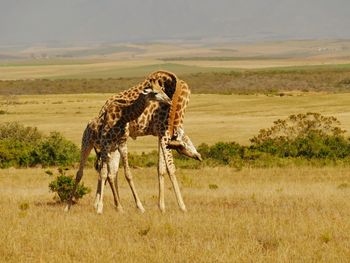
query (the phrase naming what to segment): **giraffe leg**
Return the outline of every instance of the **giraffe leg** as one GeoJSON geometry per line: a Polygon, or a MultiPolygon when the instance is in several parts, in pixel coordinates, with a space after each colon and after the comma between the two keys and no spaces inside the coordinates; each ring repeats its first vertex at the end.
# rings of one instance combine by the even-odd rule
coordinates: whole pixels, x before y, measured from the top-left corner
{"type": "Polygon", "coordinates": [[[119,144],[119,148],[118,148],[121,155],[124,167],[124,173],[127,181],[131,189],[135,202],[137,207],[141,213],[144,213],[145,210],[139,198],[134,185],[133,179],[128,162],[128,155],[127,146],[126,142],[119,144]]]}
{"type": "Polygon", "coordinates": [[[163,152],[161,147],[161,143],[159,139],[159,147],[158,152],[159,156],[158,157],[158,173],[159,191],[159,198],[158,202],[159,208],[161,212],[165,212],[164,190],[164,176],[167,171],[166,169],[166,165],[163,152]]]}
{"type": "Polygon", "coordinates": [[[110,170],[108,174],[108,181],[112,191],[114,199],[114,202],[116,206],[118,211],[123,212],[123,209],[120,200],[117,177],[118,177],[117,172],[118,174],[118,169],[120,157],[120,153],[117,151],[115,151],[111,153],[111,157],[109,162],[110,170]]]}
{"type": "Polygon", "coordinates": [[[101,195],[101,184],[102,182],[99,176],[98,179],[96,191],[94,206],[95,209],[97,210],[98,203],[101,195]]]}
{"type": "Polygon", "coordinates": [[[71,191],[67,206],[65,208],[65,212],[67,212],[69,211],[71,207],[73,202],[73,198],[75,194],[77,187],[83,175],[83,172],[84,166],[92,149],[92,144],[86,144],[85,146],[83,142],[82,146],[80,160],[79,169],[77,172],[74,185],[72,191],[71,191]]]}
{"type": "Polygon", "coordinates": [[[106,182],[108,175],[108,165],[106,161],[102,161],[101,168],[101,169],[99,172],[99,180],[101,181],[100,188],[100,195],[98,200],[97,201],[97,212],[98,214],[102,214],[103,210],[103,198],[104,190],[106,182]]]}
{"type": "Polygon", "coordinates": [[[168,138],[165,136],[160,139],[160,141],[161,147],[169,177],[172,183],[179,207],[183,212],[187,211],[180,190],[175,173],[176,171],[173,158],[171,151],[167,148],[167,144],[168,138]]]}

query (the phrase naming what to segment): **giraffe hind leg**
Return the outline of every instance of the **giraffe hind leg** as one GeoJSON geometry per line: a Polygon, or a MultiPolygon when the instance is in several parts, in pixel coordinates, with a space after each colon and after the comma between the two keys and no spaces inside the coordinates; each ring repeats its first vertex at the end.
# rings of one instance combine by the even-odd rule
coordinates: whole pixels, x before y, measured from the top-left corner
{"type": "Polygon", "coordinates": [[[175,173],[176,171],[173,158],[171,151],[167,147],[167,142],[168,138],[165,136],[160,139],[161,149],[163,154],[167,170],[170,179],[175,193],[178,205],[180,209],[181,210],[185,212],[187,211],[186,207],[183,200],[179,186],[177,180],[175,173]]]}
{"type": "Polygon", "coordinates": [[[143,212],[144,214],[145,210],[140,199],[139,198],[134,184],[132,175],[130,169],[128,161],[127,143],[121,143],[118,148],[119,152],[120,152],[124,167],[124,171],[126,179],[129,185],[131,190],[137,207],[142,214],[143,212]]]}

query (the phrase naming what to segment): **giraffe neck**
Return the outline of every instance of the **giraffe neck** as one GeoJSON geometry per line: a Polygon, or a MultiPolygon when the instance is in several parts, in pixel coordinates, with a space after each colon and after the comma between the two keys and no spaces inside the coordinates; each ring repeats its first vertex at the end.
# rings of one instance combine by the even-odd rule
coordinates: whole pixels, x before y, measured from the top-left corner
{"type": "Polygon", "coordinates": [[[122,115],[121,120],[125,123],[132,121],[138,118],[143,112],[148,105],[149,104],[149,100],[146,95],[145,95],[141,93],[136,100],[132,101],[130,101],[130,106],[125,107],[122,111],[122,115]]]}
{"type": "Polygon", "coordinates": [[[179,84],[179,80],[176,84],[176,89],[172,99],[172,104],[169,111],[168,120],[168,132],[170,137],[172,137],[177,131],[182,126],[184,117],[185,109],[187,106],[189,100],[190,92],[188,85],[182,81],[179,84]]]}

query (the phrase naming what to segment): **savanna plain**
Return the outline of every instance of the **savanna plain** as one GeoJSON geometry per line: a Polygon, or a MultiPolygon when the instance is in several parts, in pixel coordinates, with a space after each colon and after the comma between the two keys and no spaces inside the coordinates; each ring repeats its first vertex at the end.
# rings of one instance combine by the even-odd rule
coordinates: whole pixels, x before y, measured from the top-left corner
{"type": "MultiPolygon", "coordinates": [[[[103,215],[97,215],[93,207],[97,178],[96,172],[89,166],[83,178],[84,184],[93,190],[73,207],[69,213],[64,213],[64,204],[57,202],[47,186],[52,179],[45,171],[56,173],[57,167],[11,168],[0,169],[0,261],[5,262],[238,262],[350,262],[350,167],[346,165],[290,165],[285,167],[256,168],[245,166],[240,168],[225,166],[208,167],[202,166],[198,169],[177,169],[177,175],[188,211],[184,213],[178,209],[170,181],[166,179],[166,211],[163,215],[157,207],[158,195],[157,167],[132,168],[136,187],[147,211],[142,215],[137,211],[128,185],[120,171],[121,198],[125,213],[118,213],[113,204],[111,191],[107,185],[103,215]]],[[[219,141],[235,141],[245,145],[260,129],[270,127],[276,119],[285,118],[291,114],[318,112],[324,115],[337,117],[343,129],[350,131],[350,93],[346,93],[349,65],[342,65],[335,70],[291,68],[274,69],[242,76],[234,74],[238,78],[254,77],[254,83],[261,84],[261,79],[268,81],[276,74],[286,71],[287,78],[293,79],[295,75],[303,85],[311,85],[314,89],[294,89],[296,82],[288,82],[293,88],[260,92],[203,92],[194,92],[186,112],[184,128],[195,144],[206,143],[211,145],[219,141]],[[313,90],[324,83],[320,76],[330,81],[334,78],[343,90],[313,90]]],[[[27,126],[34,126],[46,134],[52,131],[58,131],[79,146],[82,132],[88,120],[94,117],[111,93],[78,93],[73,91],[68,94],[36,94],[32,92],[21,94],[2,93],[0,122],[16,121],[27,126]]],[[[203,71],[202,64],[211,65],[229,64],[230,59],[204,58],[184,58],[180,53],[173,59],[184,64],[171,69],[179,69],[182,80],[195,79],[193,90],[197,89],[198,76],[217,84],[217,78],[227,78],[231,74],[222,69],[213,74],[200,76],[200,72],[212,72],[207,67],[203,71]]],[[[65,66],[55,64],[53,69],[44,65],[17,65],[4,66],[3,79],[15,80],[24,69],[29,76],[35,76],[30,70],[44,74],[46,68],[59,73],[65,66]]],[[[129,151],[137,153],[147,152],[156,149],[157,138],[145,137],[129,141],[129,151]]],[[[100,77],[110,77],[116,69],[112,71],[104,70],[100,77]]],[[[69,167],[67,174],[74,175],[77,167],[69,167]]],[[[301,57],[295,65],[282,60],[290,66],[298,66],[303,63],[301,57]]],[[[266,66],[270,62],[254,57],[266,66]]],[[[135,77],[140,77],[140,68],[138,64],[135,77]]],[[[80,74],[85,74],[80,67],[75,65],[80,74]]],[[[148,64],[141,72],[150,69],[148,64]]],[[[231,58],[235,65],[240,63],[231,58]]]]}

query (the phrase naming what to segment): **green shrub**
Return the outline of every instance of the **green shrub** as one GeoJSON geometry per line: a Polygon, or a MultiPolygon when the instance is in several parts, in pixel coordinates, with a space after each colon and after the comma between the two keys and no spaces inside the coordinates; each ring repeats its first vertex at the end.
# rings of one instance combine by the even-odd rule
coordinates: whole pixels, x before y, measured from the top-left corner
{"type": "Polygon", "coordinates": [[[259,134],[251,139],[252,144],[250,148],[261,152],[268,153],[284,158],[285,157],[302,157],[310,159],[313,158],[332,158],[330,159],[344,158],[350,154],[350,148],[348,140],[344,136],[345,131],[339,127],[340,123],[335,117],[325,117],[318,113],[308,113],[304,114],[292,115],[285,120],[278,119],[271,128],[260,130],[259,134]]]}
{"type": "MultiPolygon", "coordinates": [[[[72,176],[69,176],[65,175],[65,173],[63,169],[58,169],[60,175],[57,176],[55,180],[54,180],[49,183],[49,187],[50,191],[56,193],[59,198],[60,201],[63,202],[68,201],[69,198],[73,188],[75,180],[74,180],[72,176]]],[[[76,201],[81,198],[85,195],[92,191],[89,187],[85,187],[83,183],[79,183],[75,192],[74,197],[75,201],[76,201]]]]}
{"type": "Polygon", "coordinates": [[[244,147],[235,142],[231,142],[227,143],[223,142],[219,142],[214,145],[210,147],[206,144],[202,144],[198,146],[198,151],[201,155],[203,159],[210,159],[214,160],[220,164],[227,165],[234,161],[242,156],[244,151],[244,147]]]}
{"type": "Polygon", "coordinates": [[[44,136],[35,128],[31,127],[27,127],[15,122],[0,124],[0,168],[4,168],[12,166],[23,167],[34,166],[40,164],[45,166],[52,165],[71,165],[79,160],[79,152],[78,147],[71,142],[65,139],[63,136],[56,132],[50,134],[50,136],[44,136]]]}
{"type": "Polygon", "coordinates": [[[35,155],[35,163],[39,163],[45,166],[49,166],[56,165],[61,166],[70,165],[74,163],[79,161],[80,152],[77,146],[73,143],[64,138],[60,133],[56,132],[52,132],[49,136],[42,140],[40,144],[36,148],[34,153],[33,151],[33,155],[35,155]]]}
{"type": "Polygon", "coordinates": [[[41,133],[35,128],[29,127],[25,127],[16,122],[6,123],[0,124],[0,167],[3,168],[11,166],[28,166],[32,164],[33,160],[32,151],[35,147],[40,141],[43,137],[41,133]]]}

